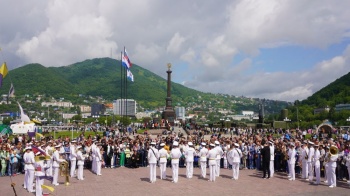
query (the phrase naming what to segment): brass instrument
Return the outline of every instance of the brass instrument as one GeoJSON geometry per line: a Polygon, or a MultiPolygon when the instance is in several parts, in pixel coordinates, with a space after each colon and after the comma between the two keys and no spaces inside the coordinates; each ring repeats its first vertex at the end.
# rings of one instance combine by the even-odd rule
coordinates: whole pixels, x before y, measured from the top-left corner
{"type": "Polygon", "coordinates": [[[69,165],[67,161],[62,161],[64,162],[61,162],[59,167],[60,169],[60,174],[61,176],[65,176],[65,183],[64,183],[67,187],[70,183],[69,182],[69,165]]]}
{"type": "Polygon", "coordinates": [[[330,151],[329,157],[332,155],[337,155],[338,153],[338,148],[334,146],[331,146],[329,151],[330,151]]]}
{"type": "Polygon", "coordinates": [[[44,156],[35,156],[34,160],[35,158],[35,162],[43,161],[47,160],[45,161],[51,160],[51,156],[48,155],[44,156]]]}

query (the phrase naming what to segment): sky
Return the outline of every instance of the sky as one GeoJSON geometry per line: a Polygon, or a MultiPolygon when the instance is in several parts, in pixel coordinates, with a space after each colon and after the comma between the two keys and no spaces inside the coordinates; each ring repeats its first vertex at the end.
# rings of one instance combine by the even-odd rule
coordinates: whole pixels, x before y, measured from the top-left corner
{"type": "Polygon", "coordinates": [[[0,61],[6,61],[10,70],[31,63],[39,63],[47,67],[56,66],[64,66],[94,58],[111,57],[119,60],[121,51],[126,47],[131,62],[151,71],[166,79],[167,62],[172,64],[172,80],[187,87],[206,92],[288,101],[303,100],[327,85],[350,71],[350,1],[346,0],[220,0],[180,0],[174,1],[164,0],[39,0],[0,0],[0,40],[0,61]]]}

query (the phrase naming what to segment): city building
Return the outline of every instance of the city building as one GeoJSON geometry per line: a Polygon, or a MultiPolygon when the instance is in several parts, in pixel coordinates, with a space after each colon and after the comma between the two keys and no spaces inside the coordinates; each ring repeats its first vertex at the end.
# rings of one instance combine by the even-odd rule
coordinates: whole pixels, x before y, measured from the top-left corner
{"type": "Polygon", "coordinates": [[[325,112],[329,112],[330,108],[328,106],[324,108],[318,108],[314,109],[314,114],[318,114],[325,111],[325,112]]]}
{"type": "Polygon", "coordinates": [[[180,120],[180,119],[183,120],[185,119],[185,107],[175,107],[175,111],[177,119],[180,120]]]}
{"type": "Polygon", "coordinates": [[[346,110],[350,110],[350,104],[339,104],[335,106],[335,111],[340,112],[338,111],[346,110]]]}
{"type": "Polygon", "coordinates": [[[105,112],[105,108],[103,104],[95,103],[94,102],[91,106],[91,116],[99,116],[104,114],[105,112]]]}
{"type": "Polygon", "coordinates": [[[137,105],[136,101],[132,99],[118,99],[113,101],[113,113],[116,115],[121,115],[134,116],[136,115],[136,111],[137,105]]]}
{"type": "Polygon", "coordinates": [[[79,105],[81,113],[90,113],[91,111],[91,106],[85,105],[79,105]]]}
{"type": "Polygon", "coordinates": [[[63,102],[59,101],[61,102],[53,101],[55,102],[42,102],[41,105],[43,107],[47,107],[51,106],[55,107],[59,107],[70,108],[75,106],[70,102],[65,102],[61,101],[63,102]]]}
{"type": "Polygon", "coordinates": [[[253,116],[254,114],[254,112],[252,111],[242,111],[242,115],[247,116],[253,116]]]}

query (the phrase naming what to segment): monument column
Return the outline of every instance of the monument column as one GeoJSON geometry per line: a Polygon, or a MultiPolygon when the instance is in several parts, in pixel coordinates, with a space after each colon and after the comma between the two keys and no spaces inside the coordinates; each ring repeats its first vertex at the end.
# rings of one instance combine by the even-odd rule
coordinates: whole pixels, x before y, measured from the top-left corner
{"type": "Polygon", "coordinates": [[[166,105],[165,109],[162,115],[162,117],[163,119],[168,121],[172,127],[174,125],[175,115],[175,113],[172,106],[171,89],[171,73],[172,73],[171,69],[171,65],[169,62],[167,65],[168,69],[166,73],[167,73],[167,90],[166,105]]]}

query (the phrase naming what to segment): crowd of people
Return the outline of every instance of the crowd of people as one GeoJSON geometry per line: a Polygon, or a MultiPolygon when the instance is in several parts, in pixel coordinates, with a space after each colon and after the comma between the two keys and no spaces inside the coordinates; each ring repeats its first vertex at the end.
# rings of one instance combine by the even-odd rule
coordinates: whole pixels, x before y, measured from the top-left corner
{"type": "Polygon", "coordinates": [[[39,177],[36,191],[41,192],[39,185],[43,183],[41,176],[52,177],[52,185],[57,186],[58,169],[63,161],[70,166],[70,177],[75,177],[79,180],[84,180],[83,168],[89,169],[97,175],[102,175],[101,168],[111,168],[126,167],[131,168],[150,167],[150,182],[154,183],[156,179],[156,166],[160,167],[160,179],[166,178],[165,173],[167,167],[171,167],[173,182],[178,182],[178,167],[186,167],[186,178],[192,178],[194,166],[200,168],[202,178],[206,178],[206,171],[208,167],[210,176],[208,180],[214,182],[216,177],[220,175],[220,169],[232,169],[232,179],[239,180],[239,169],[255,169],[261,171],[266,179],[273,177],[275,172],[286,173],[291,181],[296,180],[296,174],[301,174],[300,178],[317,184],[321,183],[321,177],[331,187],[336,187],[337,180],[349,180],[350,172],[350,142],[347,133],[338,134],[336,138],[330,138],[326,135],[322,138],[317,136],[306,139],[302,131],[296,131],[292,132],[286,131],[258,129],[239,129],[236,134],[213,134],[209,136],[201,134],[181,136],[179,133],[171,132],[166,135],[151,135],[152,131],[142,135],[136,134],[130,135],[115,128],[105,130],[102,135],[96,134],[85,137],[83,132],[77,138],[61,137],[54,139],[50,136],[37,141],[25,135],[16,135],[11,138],[5,135],[1,137],[0,159],[1,163],[1,176],[14,176],[20,174],[25,174],[24,186],[30,193],[35,191],[32,184],[35,176],[39,177]],[[43,155],[42,159],[35,158],[43,155]]]}

